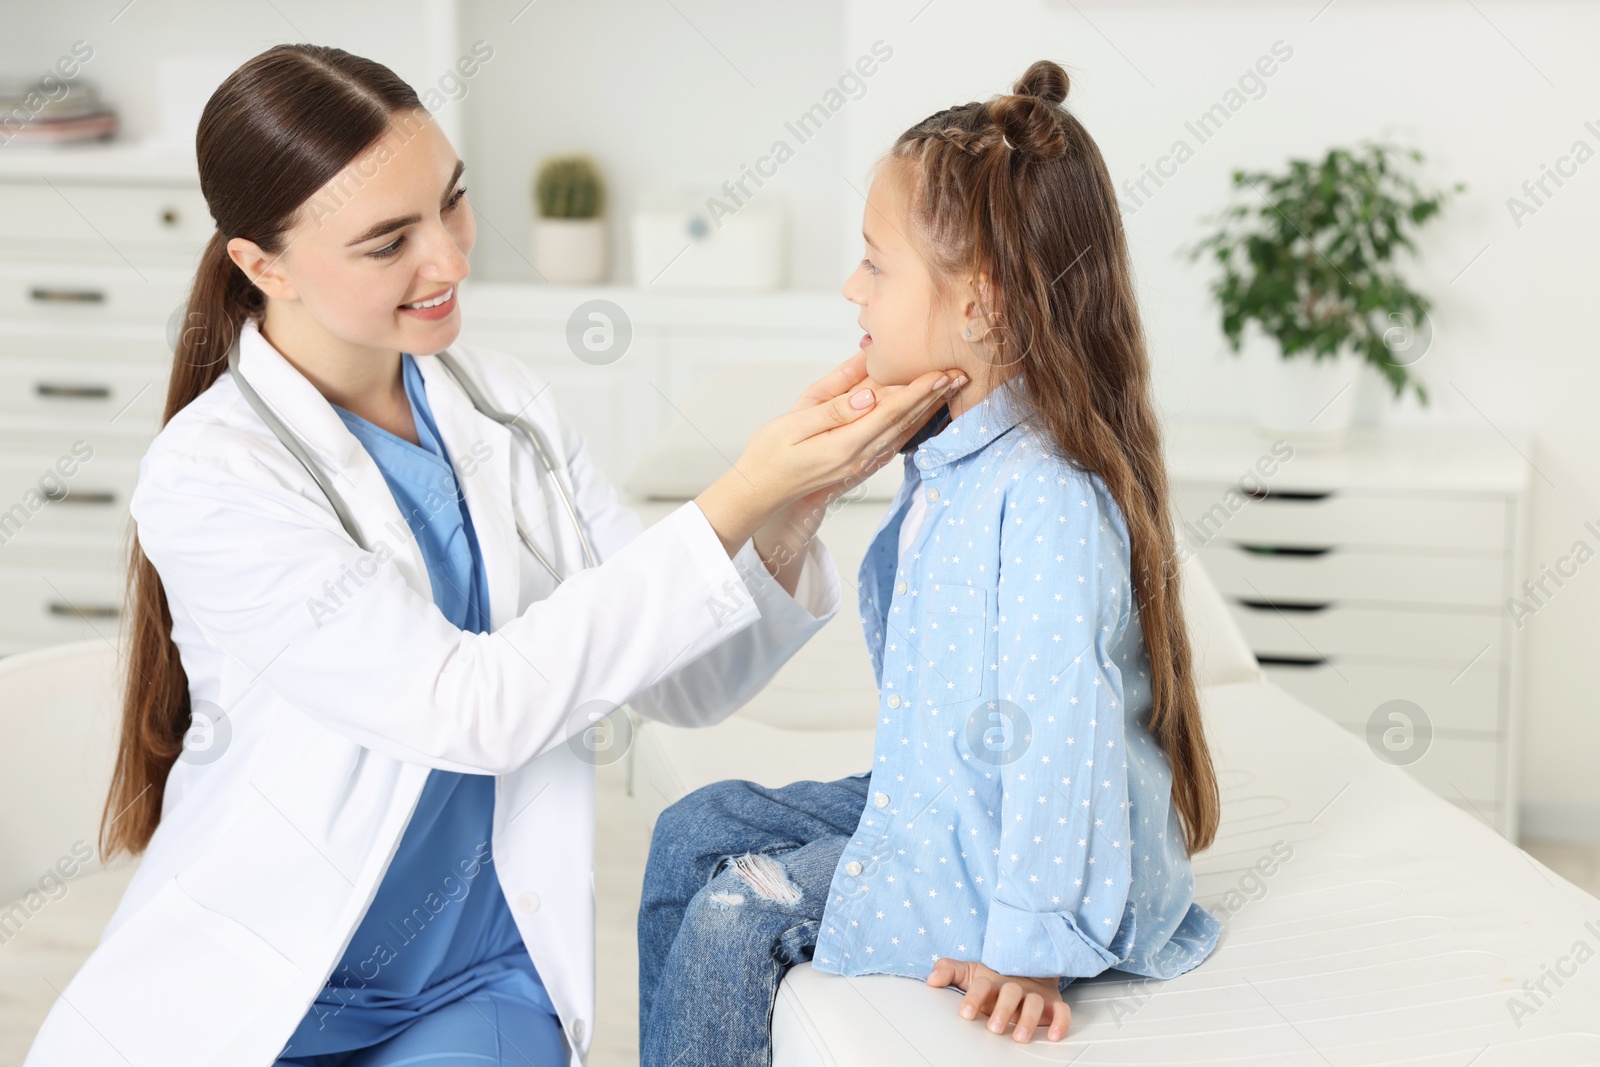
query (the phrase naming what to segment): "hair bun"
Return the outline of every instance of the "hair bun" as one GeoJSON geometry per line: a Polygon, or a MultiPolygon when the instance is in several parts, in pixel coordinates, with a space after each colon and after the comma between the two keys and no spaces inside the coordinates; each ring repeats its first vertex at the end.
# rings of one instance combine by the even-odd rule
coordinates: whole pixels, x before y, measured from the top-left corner
{"type": "Polygon", "coordinates": [[[1064,70],[1052,60],[1039,60],[1032,64],[1014,86],[1013,94],[993,100],[988,106],[988,114],[1011,148],[1040,159],[1055,159],[1067,150],[1067,138],[1061,122],[1062,113],[1057,106],[1066,98],[1069,81],[1064,70]]]}
{"type": "Polygon", "coordinates": [[[1066,98],[1069,88],[1069,78],[1064,69],[1053,61],[1045,59],[1034,62],[1014,85],[1013,90],[1015,94],[1038,98],[1053,106],[1062,103],[1066,98]]]}

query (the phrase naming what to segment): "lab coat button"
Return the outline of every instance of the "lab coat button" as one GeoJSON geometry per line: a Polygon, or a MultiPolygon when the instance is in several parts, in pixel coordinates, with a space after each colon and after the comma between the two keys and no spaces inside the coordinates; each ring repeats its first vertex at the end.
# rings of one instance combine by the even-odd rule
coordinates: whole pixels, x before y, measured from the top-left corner
{"type": "Polygon", "coordinates": [[[571,1026],[571,1030],[574,1043],[582,1044],[585,1027],[584,1022],[581,1018],[573,1020],[571,1026]]]}
{"type": "Polygon", "coordinates": [[[890,694],[887,699],[887,703],[890,708],[898,708],[901,703],[901,697],[897,694],[890,694]]]}
{"type": "Polygon", "coordinates": [[[519,894],[516,900],[517,908],[524,913],[533,913],[539,909],[541,901],[538,895],[530,891],[526,891],[519,894]]]}
{"type": "Polygon", "coordinates": [[[846,873],[853,877],[857,876],[862,872],[862,865],[857,861],[851,861],[845,867],[846,873]]]}
{"type": "Polygon", "coordinates": [[[896,582],[895,591],[898,594],[905,594],[907,590],[908,586],[904,579],[896,582]]]}
{"type": "Polygon", "coordinates": [[[886,807],[889,803],[889,799],[888,795],[882,792],[875,793],[874,801],[875,805],[880,808],[886,807]]]}

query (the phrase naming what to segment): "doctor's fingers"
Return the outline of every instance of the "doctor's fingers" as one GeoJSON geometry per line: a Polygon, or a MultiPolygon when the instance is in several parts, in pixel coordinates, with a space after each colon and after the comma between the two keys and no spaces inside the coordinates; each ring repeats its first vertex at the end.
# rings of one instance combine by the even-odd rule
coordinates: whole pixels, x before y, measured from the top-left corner
{"type": "Polygon", "coordinates": [[[857,465],[862,458],[892,454],[897,444],[910,437],[966,378],[958,374],[951,381],[950,372],[932,371],[903,386],[883,386],[867,380],[856,393],[793,415],[801,438],[817,443],[825,440],[837,450],[839,469],[857,465]],[[871,404],[849,415],[852,397],[869,388],[875,396],[871,404]],[[947,380],[942,384],[934,384],[942,378],[947,380]]]}
{"type": "Polygon", "coordinates": [[[891,458],[968,379],[958,372],[930,372],[931,376],[925,376],[904,387],[898,387],[881,398],[876,406],[850,426],[839,429],[832,434],[854,448],[852,464],[857,467],[878,467],[891,458]],[[929,388],[930,383],[947,374],[954,376],[944,384],[929,388]]]}
{"type": "Polygon", "coordinates": [[[853,387],[867,380],[865,352],[859,350],[851,358],[808,386],[790,410],[797,411],[823,404],[854,390],[853,387]]]}

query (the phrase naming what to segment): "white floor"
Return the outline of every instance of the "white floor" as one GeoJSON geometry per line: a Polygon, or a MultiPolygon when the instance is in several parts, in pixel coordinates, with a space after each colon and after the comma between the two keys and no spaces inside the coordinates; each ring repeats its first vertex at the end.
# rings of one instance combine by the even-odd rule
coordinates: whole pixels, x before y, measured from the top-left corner
{"type": "MultiPolygon", "coordinates": [[[[637,959],[635,929],[640,887],[650,837],[643,818],[625,791],[622,763],[598,769],[596,868],[598,961],[596,1034],[589,1063],[594,1067],[630,1067],[637,1063],[637,959]]],[[[32,920],[26,935],[0,947],[0,1064],[19,1064],[57,989],[63,987],[98,935],[93,916],[108,916],[126,881],[125,876],[79,882],[59,904],[46,909],[32,920]]],[[[1524,848],[1553,871],[1600,897],[1600,847],[1561,842],[1523,841],[1524,848]]]]}

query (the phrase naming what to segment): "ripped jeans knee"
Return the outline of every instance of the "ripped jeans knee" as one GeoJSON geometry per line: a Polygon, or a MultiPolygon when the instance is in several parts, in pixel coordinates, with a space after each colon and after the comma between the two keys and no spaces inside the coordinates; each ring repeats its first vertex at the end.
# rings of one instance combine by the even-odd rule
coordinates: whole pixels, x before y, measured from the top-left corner
{"type": "Polygon", "coordinates": [[[735,907],[745,904],[748,895],[779,905],[796,905],[803,899],[803,890],[791,880],[783,863],[767,853],[746,853],[742,855],[725,857],[714,870],[708,889],[707,898],[711,903],[727,907],[735,907]]]}

